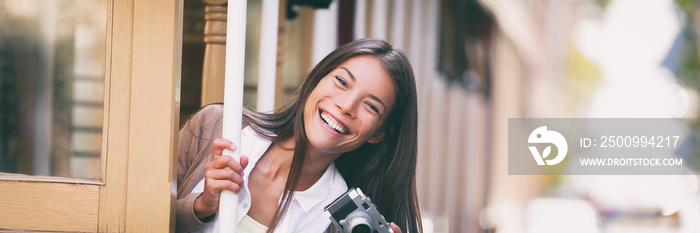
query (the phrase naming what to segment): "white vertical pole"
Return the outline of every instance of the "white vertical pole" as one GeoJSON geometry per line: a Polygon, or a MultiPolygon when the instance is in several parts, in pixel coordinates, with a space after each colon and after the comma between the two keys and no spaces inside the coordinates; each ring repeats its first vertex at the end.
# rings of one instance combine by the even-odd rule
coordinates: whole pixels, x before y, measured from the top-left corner
{"type": "Polygon", "coordinates": [[[278,30],[278,22],[279,0],[263,0],[262,3],[260,44],[259,71],[257,94],[257,110],[261,112],[273,112],[275,105],[276,68],[277,54],[278,30]]]}
{"type": "Polygon", "coordinates": [[[338,1],[332,1],[328,9],[316,9],[314,16],[314,26],[312,52],[312,64],[316,64],[322,60],[326,55],[333,51],[337,47],[338,35],[337,36],[338,28],[338,1]]]}
{"type": "Polygon", "coordinates": [[[373,3],[372,14],[371,37],[374,38],[385,40],[387,39],[387,24],[388,4],[388,0],[374,0],[373,3]]]}
{"type": "Polygon", "coordinates": [[[405,50],[404,43],[404,34],[406,25],[405,21],[406,5],[406,0],[399,0],[395,1],[394,0],[393,15],[391,22],[391,29],[390,27],[391,32],[390,36],[391,38],[391,42],[394,47],[400,48],[405,50]]]}
{"type": "MultiPolygon", "coordinates": [[[[409,45],[408,54],[414,69],[414,73],[416,81],[418,96],[425,96],[422,87],[428,78],[424,76],[422,71],[424,66],[425,66],[423,62],[425,53],[423,47],[425,43],[423,39],[423,34],[425,33],[423,25],[427,14],[423,14],[423,0],[413,0],[411,8],[410,27],[409,45]]],[[[421,104],[419,102],[419,108],[421,108],[421,104]]]]}
{"type": "Polygon", "coordinates": [[[367,15],[367,0],[356,0],[355,11],[354,32],[354,36],[353,40],[355,40],[366,37],[366,24],[365,26],[367,15]]]}
{"type": "MultiPolygon", "coordinates": [[[[227,23],[225,82],[223,130],[222,137],[231,141],[240,148],[242,119],[244,66],[245,51],[246,19],[247,0],[229,0],[228,4],[227,23]]],[[[219,207],[219,232],[224,233],[233,232],[237,232],[238,212],[237,214],[238,198],[238,194],[225,190],[221,192],[219,207]]],[[[231,151],[225,150],[223,154],[231,156],[238,162],[240,155],[240,150],[231,151]]]]}

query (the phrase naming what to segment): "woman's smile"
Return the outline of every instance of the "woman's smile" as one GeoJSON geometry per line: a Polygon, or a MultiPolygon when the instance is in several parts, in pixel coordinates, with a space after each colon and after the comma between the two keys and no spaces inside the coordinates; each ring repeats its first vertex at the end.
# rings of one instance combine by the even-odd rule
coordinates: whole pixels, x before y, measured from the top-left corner
{"type": "Polygon", "coordinates": [[[342,153],[356,149],[367,142],[376,143],[382,140],[383,133],[381,126],[395,98],[395,93],[393,81],[378,59],[371,56],[357,56],[344,62],[324,77],[317,85],[308,97],[308,101],[305,105],[305,129],[311,146],[320,151],[333,154],[342,153]]]}
{"type": "Polygon", "coordinates": [[[321,121],[323,126],[324,126],[330,131],[333,133],[341,135],[344,134],[348,134],[349,132],[348,128],[340,121],[334,117],[329,113],[322,110],[319,110],[321,121]]]}

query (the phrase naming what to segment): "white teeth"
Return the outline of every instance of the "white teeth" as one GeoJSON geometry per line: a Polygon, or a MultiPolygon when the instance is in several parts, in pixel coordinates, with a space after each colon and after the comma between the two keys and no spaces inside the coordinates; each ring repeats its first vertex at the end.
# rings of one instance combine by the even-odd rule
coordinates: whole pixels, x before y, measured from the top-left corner
{"type": "Polygon", "coordinates": [[[336,122],[335,119],[328,114],[324,112],[321,115],[321,116],[327,125],[338,132],[343,134],[347,132],[347,130],[346,128],[339,125],[340,124],[336,122]]]}

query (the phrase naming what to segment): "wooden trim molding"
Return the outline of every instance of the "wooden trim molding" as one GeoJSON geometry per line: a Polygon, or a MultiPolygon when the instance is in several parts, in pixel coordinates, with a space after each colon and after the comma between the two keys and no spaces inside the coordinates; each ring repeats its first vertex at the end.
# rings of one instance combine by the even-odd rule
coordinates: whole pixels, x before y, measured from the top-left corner
{"type": "Polygon", "coordinates": [[[99,186],[93,184],[41,182],[32,182],[8,180],[0,180],[0,201],[0,209],[1,229],[17,229],[37,231],[60,231],[83,232],[97,232],[99,186]]]}
{"type": "Polygon", "coordinates": [[[109,9],[107,45],[107,64],[105,82],[105,102],[103,130],[102,174],[101,178],[105,185],[100,187],[99,200],[99,207],[98,232],[123,232],[126,228],[125,216],[126,212],[127,178],[129,135],[129,122],[131,87],[131,78],[133,46],[132,38],[134,21],[133,13],[134,0],[125,0],[117,1],[111,0],[109,9]]]}
{"type": "Polygon", "coordinates": [[[174,231],[175,221],[175,173],[174,158],[177,151],[179,120],[179,104],[176,100],[177,89],[176,85],[180,74],[182,26],[182,1],[160,0],[136,0],[133,7],[134,13],[132,62],[129,125],[129,139],[128,176],[126,200],[126,232],[163,232],[174,231]]]}

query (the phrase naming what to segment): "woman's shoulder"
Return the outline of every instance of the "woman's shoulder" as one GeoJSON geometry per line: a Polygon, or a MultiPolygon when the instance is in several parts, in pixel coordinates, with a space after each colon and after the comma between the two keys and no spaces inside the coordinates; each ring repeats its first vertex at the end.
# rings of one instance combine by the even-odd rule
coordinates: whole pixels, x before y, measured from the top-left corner
{"type": "MultiPolygon", "coordinates": [[[[224,110],[224,104],[218,103],[214,104],[210,104],[203,107],[194,115],[200,115],[200,118],[205,120],[204,121],[212,120],[211,119],[219,120],[223,118],[224,110]]],[[[242,129],[248,126],[248,125],[249,124],[244,121],[242,123],[242,129]]]]}
{"type": "Polygon", "coordinates": [[[217,129],[221,128],[223,116],[223,105],[219,104],[212,104],[203,107],[194,113],[187,119],[185,124],[181,127],[181,137],[185,136],[189,133],[198,138],[204,137],[209,138],[217,135],[211,135],[213,131],[217,131],[217,129]],[[183,135],[183,132],[187,134],[183,135]]]}
{"type": "Polygon", "coordinates": [[[201,108],[195,115],[198,115],[206,118],[209,117],[215,117],[219,118],[219,117],[223,116],[224,105],[222,104],[210,104],[201,108]]]}

